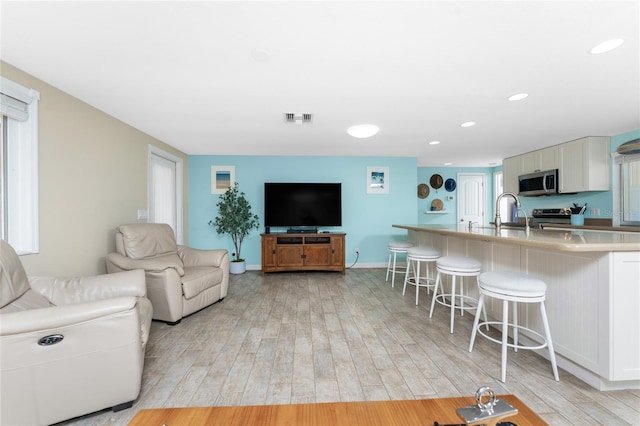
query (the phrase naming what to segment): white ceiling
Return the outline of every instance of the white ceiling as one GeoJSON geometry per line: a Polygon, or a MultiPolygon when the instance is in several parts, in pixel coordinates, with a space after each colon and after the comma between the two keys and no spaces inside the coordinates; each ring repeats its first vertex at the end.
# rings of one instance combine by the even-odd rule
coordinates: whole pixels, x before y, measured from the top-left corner
{"type": "Polygon", "coordinates": [[[1,59],[12,65],[189,154],[248,155],[404,156],[417,157],[420,166],[440,166],[449,161],[455,166],[490,166],[509,156],[589,135],[614,135],[640,128],[640,1],[473,1],[371,2],[361,1],[281,2],[205,1],[81,2],[1,2],[1,59]],[[381,132],[369,139],[354,139],[346,134],[346,127],[361,123],[377,123],[381,132]],[[620,37],[626,41],[619,49],[593,56],[588,51],[599,42],[620,37]],[[312,124],[285,124],[283,115],[288,112],[313,113],[312,124]],[[527,100],[507,102],[508,95],[529,92],[527,100]],[[471,128],[459,127],[465,121],[478,122],[471,128]],[[438,146],[427,145],[431,140],[441,140],[438,146]]]}

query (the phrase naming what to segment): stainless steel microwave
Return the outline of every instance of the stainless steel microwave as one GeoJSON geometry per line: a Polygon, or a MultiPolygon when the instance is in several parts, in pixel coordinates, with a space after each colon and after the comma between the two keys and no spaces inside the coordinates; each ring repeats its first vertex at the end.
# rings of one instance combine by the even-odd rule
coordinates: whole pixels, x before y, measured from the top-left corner
{"type": "Polygon", "coordinates": [[[519,188],[518,195],[523,196],[535,196],[557,194],[558,192],[558,169],[543,171],[519,176],[519,188]]]}

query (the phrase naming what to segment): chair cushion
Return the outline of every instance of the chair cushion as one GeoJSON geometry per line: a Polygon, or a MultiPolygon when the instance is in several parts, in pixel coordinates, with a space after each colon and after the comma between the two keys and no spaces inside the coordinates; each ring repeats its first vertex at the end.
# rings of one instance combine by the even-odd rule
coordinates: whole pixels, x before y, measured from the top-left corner
{"type": "Polygon", "coordinates": [[[122,242],[124,251],[126,256],[132,259],[143,259],[168,254],[177,253],[177,246],[174,233],[172,229],[168,224],[156,223],[136,223],[118,226],[118,231],[122,236],[122,242]]]}
{"type": "Polygon", "coordinates": [[[436,249],[432,247],[419,246],[417,247],[412,247],[407,250],[407,255],[412,258],[419,258],[434,259],[440,257],[440,252],[436,249]]]}
{"type": "Polygon", "coordinates": [[[466,272],[470,272],[479,271],[482,266],[481,262],[476,259],[470,257],[462,256],[447,256],[443,257],[440,257],[437,262],[437,267],[443,269],[453,271],[466,272]]]}
{"type": "Polygon", "coordinates": [[[413,244],[408,242],[400,241],[393,241],[388,243],[388,246],[389,250],[406,250],[411,247],[413,247],[413,244]]]}
{"type": "Polygon", "coordinates": [[[479,275],[478,280],[480,288],[496,293],[520,297],[539,297],[545,295],[546,289],[546,283],[541,280],[523,273],[508,271],[500,272],[486,272],[479,275]]]}
{"type": "Polygon", "coordinates": [[[4,307],[19,298],[30,289],[28,278],[16,252],[6,241],[0,239],[0,308],[4,307]]]}
{"type": "Polygon", "coordinates": [[[190,299],[196,296],[205,290],[221,283],[223,276],[223,270],[220,268],[208,266],[196,266],[192,267],[184,268],[185,274],[181,277],[183,293],[185,299],[190,299]]]}

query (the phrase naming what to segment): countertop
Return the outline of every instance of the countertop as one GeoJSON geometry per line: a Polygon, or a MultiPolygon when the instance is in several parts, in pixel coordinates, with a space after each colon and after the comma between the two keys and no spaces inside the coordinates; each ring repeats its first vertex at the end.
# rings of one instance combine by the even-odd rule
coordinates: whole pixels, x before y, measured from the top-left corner
{"type": "Polygon", "coordinates": [[[415,224],[411,225],[396,224],[392,227],[421,232],[428,232],[465,238],[536,247],[562,251],[587,252],[640,251],[640,233],[608,232],[584,229],[561,230],[541,229],[531,229],[528,236],[523,228],[502,228],[498,230],[491,226],[483,227],[475,226],[470,229],[467,225],[437,225],[415,224]]]}
{"type": "Polygon", "coordinates": [[[582,226],[567,224],[545,223],[539,225],[543,228],[566,228],[578,230],[593,230],[602,231],[625,232],[635,232],[640,233],[640,227],[636,226],[607,226],[591,225],[586,223],[582,226]]]}

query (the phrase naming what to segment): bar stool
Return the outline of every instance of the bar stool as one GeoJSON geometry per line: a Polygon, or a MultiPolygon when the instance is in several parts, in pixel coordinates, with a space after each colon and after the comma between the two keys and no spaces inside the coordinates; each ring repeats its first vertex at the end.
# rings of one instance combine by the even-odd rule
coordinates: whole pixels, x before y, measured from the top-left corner
{"type": "MultiPolygon", "coordinates": [[[[432,317],[434,307],[436,302],[445,306],[450,307],[450,333],[454,332],[454,319],[455,309],[459,309],[462,317],[465,310],[471,310],[476,309],[480,312],[477,299],[464,294],[464,284],[463,277],[468,276],[472,276],[479,277],[481,269],[481,262],[474,258],[463,256],[445,256],[438,259],[436,263],[437,267],[437,274],[435,286],[429,317],[432,317]],[[444,293],[444,288],[442,284],[442,274],[448,275],[452,275],[452,282],[451,293],[444,293]],[[460,277],[459,294],[456,295],[456,277],[460,277]],[[465,306],[465,300],[471,303],[465,306]],[[438,295],[438,288],[443,292],[438,295]],[[457,298],[459,303],[455,303],[457,298]]],[[[484,312],[485,322],[487,319],[486,312],[484,312]]]]}
{"type": "Polygon", "coordinates": [[[503,315],[502,322],[495,321],[479,323],[479,315],[476,314],[469,347],[469,353],[473,348],[476,332],[496,343],[502,343],[501,379],[504,383],[506,379],[507,347],[513,347],[516,352],[518,348],[535,350],[548,347],[549,355],[555,380],[559,381],[555,355],[554,351],[544,303],[546,296],[546,283],[523,273],[517,272],[487,272],[479,275],[479,287],[480,295],[478,305],[483,307],[485,296],[492,297],[503,301],[503,315]],[[539,303],[541,317],[545,334],[544,336],[526,327],[518,325],[517,303],[539,303]],[[518,345],[518,329],[527,331],[541,339],[543,343],[537,346],[518,345]],[[485,334],[479,328],[484,324],[502,324],[502,340],[500,341],[485,334]],[[513,302],[513,323],[508,323],[508,305],[509,301],[513,302]],[[513,345],[507,342],[509,326],[513,331],[513,345]]]}
{"type": "Polygon", "coordinates": [[[385,281],[387,282],[389,278],[389,273],[392,272],[392,289],[394,286],[395,278],[395,274],[400,273],[404,274],[406,270],[406,266],[396,266],[396,258],[398,254],[406,254],[408,249],[414,246],[412,243],[400,241],[393,241],[388,244],[389,254],[387,272],[385,281]],[[393,264],[391,263],[393,258],[393,264]]]}
{"type": "Polygon", "coordinates": [[[419,293],[420,287],[426,287],[428,292],[429,288],[435,285],[434,280],[429,277],[429,262],[435,262],[440,256],[440,252],[434,248],[417,246],[419,247],[412,247],[407,250],[407,265],[405,275],[403,290],[403,296],[404,294],[408,283],[416,286],[416,305],[418,305],[419,293]],[[426,277],[421,278],[420,274],[421,268],[421,262],[425,262],[426,277]],[[410,277],[410,268],[413,272],[413,277],[410,277]]]}

